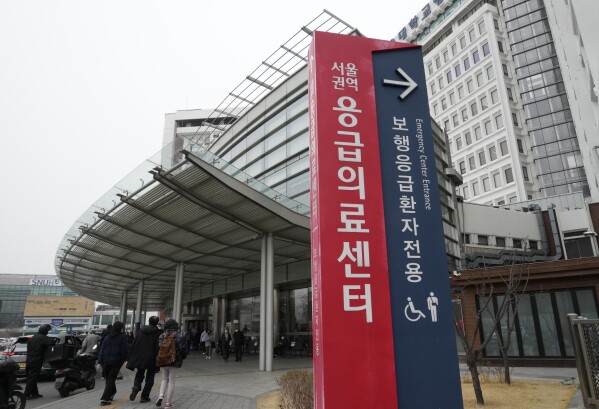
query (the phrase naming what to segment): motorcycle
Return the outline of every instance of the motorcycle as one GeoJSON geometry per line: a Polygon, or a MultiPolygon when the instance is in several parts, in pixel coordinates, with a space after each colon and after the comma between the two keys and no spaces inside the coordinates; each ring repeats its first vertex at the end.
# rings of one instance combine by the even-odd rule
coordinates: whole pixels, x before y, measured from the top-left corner
{"type": "Polygon", "coordinates": [[[15,382],[17,381],[16,373],[19,368],[19,365],[11,359],[1,361],[0,366],[0,383],[2,388],[6,387],[5,391],[7,395],[7,401],[6,401],[8,409],[24,409],[26,405],[26,398],[23,392],[23,388],[15,382]]]}
{"type": "Polygon", "coordinates": [[[65,397],[69,396],[71,392],[77,389],[84,388],[88,390],[94,389],[95,385],[96,371],[95,363],[98,357],[97,353],[95,352],[96,346],[94,346],[94,351],[77,355],[63,368],[56,369],[55,375],[56,379],[55,383],[55,387],[61,397],[65,397]]]}

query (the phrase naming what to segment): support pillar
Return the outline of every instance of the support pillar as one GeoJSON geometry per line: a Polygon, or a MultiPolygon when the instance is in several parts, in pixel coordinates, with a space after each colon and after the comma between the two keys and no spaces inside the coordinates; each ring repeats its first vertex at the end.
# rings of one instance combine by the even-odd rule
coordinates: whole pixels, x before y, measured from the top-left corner
{"type": "Polygon", "coordinates": [[[138,285],[138,289],[136,307],[133,321],[134,325],[138,321],[141,325],[145,324],[142,321],[142,303],[144,288],[144,281],[143,279],[139,281],[138,285]]]}
{"type": "Polygon", "coordinates": [[[182,300],[184,276],[184,264],[180,263],[176,269],[175,286],[174,300],[173,307],[173,318],[178,322],[180,326],[182,325],[181,320],[182,300]]]}
{"type": "Polygon", "coordinates": [[[262,236],[261,253],[261,269],[260,292],[260,318],[259,353],[259,371],[265,371],[266,365],[265,343],[266,341],[266,236],[262,236]]]}
{"type": "Polygon", "coordinates": [[[128,291],[124,290],[122,293],[120,311],[120,321],[124,323],[123,324],[127,325],[127,303],[128,291]]]}
{"type": "Polygon", "coordinates": [[[272,372],[273,356],[273,342],[274,338],[273,323],[274,314],[273,313],[274,305],[273,301],[274,283],[274,244],[272,233],[269,233],[266,240],[266,318],[265,351],[266,360],[265,361],[265,371],[272,372]]]}

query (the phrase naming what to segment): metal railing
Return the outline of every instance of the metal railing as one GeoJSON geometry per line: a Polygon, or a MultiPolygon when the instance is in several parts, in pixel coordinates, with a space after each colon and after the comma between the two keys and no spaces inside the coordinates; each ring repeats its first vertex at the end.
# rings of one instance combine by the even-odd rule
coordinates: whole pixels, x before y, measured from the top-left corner
{"type": "Polygon", "coordinates": [[[574,349],[576,364],[578,372],[584,407],[587,408],[599,408],[599,319],[587,319],[576,314],[568,314],[568,319],[570,327],[574,349]]]}

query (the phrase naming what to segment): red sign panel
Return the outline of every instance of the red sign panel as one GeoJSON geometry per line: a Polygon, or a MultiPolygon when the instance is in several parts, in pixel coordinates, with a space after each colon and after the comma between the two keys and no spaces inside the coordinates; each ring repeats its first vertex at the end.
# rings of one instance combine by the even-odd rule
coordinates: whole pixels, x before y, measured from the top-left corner
{"type": "Polygon", "coordinates": [[[315,32],[309,55],[310,176],[311,190],[314,380],[315,408],[397,408],[396,374],[394,364],[394,350],[382,191],[376,109],[371,55],[373,51],[411,47],[412,45],[355,37],[347,45],[347,36],[315,32]]]}

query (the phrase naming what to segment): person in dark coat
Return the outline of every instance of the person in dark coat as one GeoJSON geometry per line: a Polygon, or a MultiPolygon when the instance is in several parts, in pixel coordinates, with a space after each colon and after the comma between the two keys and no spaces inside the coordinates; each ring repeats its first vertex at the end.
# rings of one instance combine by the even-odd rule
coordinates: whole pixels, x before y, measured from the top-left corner
{"type": "Polygon", "coordinates": [[[176,355],[175,361],[169,366],[161,366],[160,368],[162,379],[159,396],[155,406],[161,406],[164,399],[165,401],[164,408],[172,408],[173,406],[172,401],[175,388],[175,383],[178,371],[178,369],[182,367],[182,362],[186,357],[188,353],[187,345],[183,336],[179,330],[179,326],[176,320],[172,319],[168,319],[164,325],[164,332],[159,337],[159,346],[167,336],[175,336],[174,340],[176,355]]]}
{"type": "Polygon", "coordinates": [[[121,367],[126,360],[127,362],[128,350],[127,336],[124,333],[124,324],[117,320],[113,325],[110,335],[106,336],[103,341],[98,361],[102,368],[105,375],[106,381],[104,392],[102,395],[100,404],[103,406],[111,404],[114,396],[117,392],[115,383],[121,367]]]}
{"type": "Polygon", "coordinates": [[[161,333],[157,326],[159,318],[155,316],[149,317],[149,325],[142,326],[136,335],[131,347],[127,364],[127,369],[133,370],[137,369],[134,380],[134,384],[130,396],[130,400],[134,401],[140,389],[141,393],[140,403],[150,402],[149,396],[153,386],[156,370],[156,359],[158,352],[158,339],[161,333]],[[142,385],[145,376],[145,384],[142,391],[142,385]]]}
{"type": "Polygon", "coordinates": [[[235,347],[235,354],[236,358],[235,361],[241,361],[243,352],[245,338],[244,333],[239,330],[239,328],[236,328],[234,333],[233,336],[235,347]]]}
{"type": "Polygon", "coordinates": [[[228,361],[230,348],[230,342],[232,341],[232,337],[228,329],[229,328],[225,328],[223,333],[221,337],[221,346],[222,350],[223,358],[224,361],[228,361]]]}
{"type": "Polygon", "coordinates": [[[39,327],[38,332],[27,343],[27,353],[26,364],[27,382],[24,393],[25,393],[27,399],[34,399],[43,397],[39,393],[37,385],[37,380],[40,374],[44,360],[45,353],[48,347],[54,344],[54,340],[47,335],[52,327],[48,324],[44,324],[39,327]]]}

